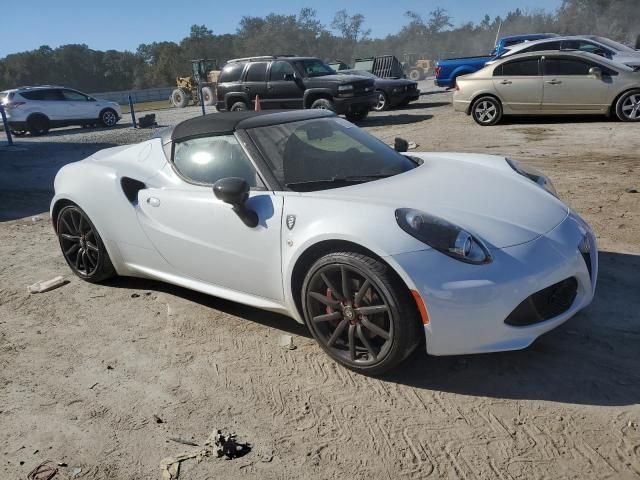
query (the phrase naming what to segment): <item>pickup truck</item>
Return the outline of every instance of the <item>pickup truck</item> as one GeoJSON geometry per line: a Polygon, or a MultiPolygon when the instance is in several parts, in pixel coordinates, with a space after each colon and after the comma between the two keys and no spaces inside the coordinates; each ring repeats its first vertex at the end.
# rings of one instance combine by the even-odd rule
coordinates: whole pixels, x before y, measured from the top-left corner
{"type": "Polygon", "coordinates": [[[435,83],[437,86],[451,88],[455,86],[455,82],[457,77],[475,72],[483,68],[487,62],[499,56],[512,47],[523,42],[543,39],[557,36],[556,34],[545,33],[541,34],[534,34],[507,36],[500,38],[492,52],[487,56],[482,56],[447,59],[437,61],[435,69],[436,78],[435,83]]]}

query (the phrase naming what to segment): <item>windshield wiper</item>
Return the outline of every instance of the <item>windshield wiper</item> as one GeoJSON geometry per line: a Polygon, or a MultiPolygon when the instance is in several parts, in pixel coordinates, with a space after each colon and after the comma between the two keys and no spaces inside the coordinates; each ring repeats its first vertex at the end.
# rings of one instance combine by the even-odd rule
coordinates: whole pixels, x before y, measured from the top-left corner
{"type": "Polygon", "coordinates": [[[317,179],[295,182],[291,182],[284,184],[288,187],[300,185],[305,185],[323,183],[346,182],[365,182],[378,179],[387,178],[396,174],[385,174],[379,173],[377,174],[362,175],[344,176],[335,176],[328,179],[317,179]]]}

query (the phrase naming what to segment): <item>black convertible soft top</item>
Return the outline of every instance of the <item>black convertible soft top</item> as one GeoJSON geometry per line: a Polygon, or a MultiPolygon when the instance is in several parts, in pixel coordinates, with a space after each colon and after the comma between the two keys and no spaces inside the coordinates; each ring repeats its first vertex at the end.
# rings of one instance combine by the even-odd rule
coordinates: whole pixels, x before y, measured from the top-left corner
{"type": "Polygon", "coordinates": [[[171,132],[171,141],[178,141],[194,137],[230,133],[238,129],[247,129],[293,122],[297,121],[335,116],[335,113],[325,110],[306,110],[270,111],[246,111],[224,112],[195,117],[184,121],[176,125],[171,132]]]}

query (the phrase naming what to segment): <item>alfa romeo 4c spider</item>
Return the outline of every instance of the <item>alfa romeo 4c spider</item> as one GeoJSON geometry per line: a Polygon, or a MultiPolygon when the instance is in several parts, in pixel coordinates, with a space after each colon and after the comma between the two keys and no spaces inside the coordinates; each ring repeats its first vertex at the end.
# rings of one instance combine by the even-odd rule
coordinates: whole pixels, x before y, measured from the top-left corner
{"type": "Polygon", "coordinates": [[[51,216],[63,255],[74,273],[89,282],[100,282],[116,275],[152,278],[292,317],[306,325],[320,346],[337,362],[359,372],[375,376],[396,366],[420,344],[432,355],[466,354],[520,349],[529,346],[538,336],[564,322],[592,302],[598,269],[595,237],[585,221],[560,200],[546,175],[508,158],[476,154],[399,152],[352,124],[327,111],[307,110],[285,112],[238,112],[208,115],[187,120],[140,144],[104,149],[84,160],[64,166],[56,176],[51,216]]]}

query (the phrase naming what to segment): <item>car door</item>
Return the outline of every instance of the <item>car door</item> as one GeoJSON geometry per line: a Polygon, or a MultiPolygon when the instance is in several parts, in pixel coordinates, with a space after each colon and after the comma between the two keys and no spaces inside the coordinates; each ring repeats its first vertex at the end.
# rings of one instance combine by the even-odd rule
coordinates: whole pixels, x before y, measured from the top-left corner
{"type": "Polygon", "coordinates": [[[605,111],[609,106],[609,92],[611,84],[610,70],[603,66],[577,57],[548,56],[543,60],[544,80],[543,111],[560,113],[599,112],[605,111]],[[590,74],[591,67],[599,67],[603,73],[602,77],[590,74]]]}
{"type": "Polygon", "coordinates": [[[267,87],[270,108],[303,108],[303,99],[304,89],[295,78],[295,72],[293,66],[287,61],[279,60],[272,62],[269,71],[269,81],[267,87]]]}
{"type": "Polygon", "coordinates": [[[64,103],[66,111],[66,115],[65,118],[69,120],[81,120],[98,119],[98,110],[97,112],[96,102],[91,102],[88,96],[74,90],[68,89],[62,89],[61,92],[64,98],[64,103]]]}
{"type": "Polygon", "coordinates": [[[503,103],[504,106],[515,112],[525,112],[539,111],[541,107],[543,92],[543,82],[540,67],[540,57],[534,56],[508,61],[496,67],[493,74],[493,85],[503,103]]]}
{"type": "Polygon", "coordinates": [[[242,87],[251,102],[255,102],[256,95],[259,95],[262,107],[263,100],[265,100],[265,105],[268,109],[269,100],[269,96],[267,93],[267,79],[266,77],[268,62],[250,62],[247,69],[242,87]]]}
{"type": "Polygon", "coordinates": [[[280,244],[283,198],[264,188],[264,184],[246,153],[233,134],[187,140],[176,144],[172,162],[174,180],[169,187],[142,189],[138,196],[138,219],[151,242],[168,263],[183,276],[220,287],[278,301],[283,299],[280,244]],[[214,182],[225,177],[242,177],[252,186],[246,205],[257,213],[260,222],[256,228],[247,227],[230,206],[215,197],[211,187],[214,182]]]}
{"type": "Polygon", "coordinates": [[[49,119],[49,120],[54,122],[64,120],[68,112],[65,104],[63,95],[59,89],[39,89],[21,94],[26,98],[33,101],[30,107],[31,111],[45,114],[49,119]]]}

